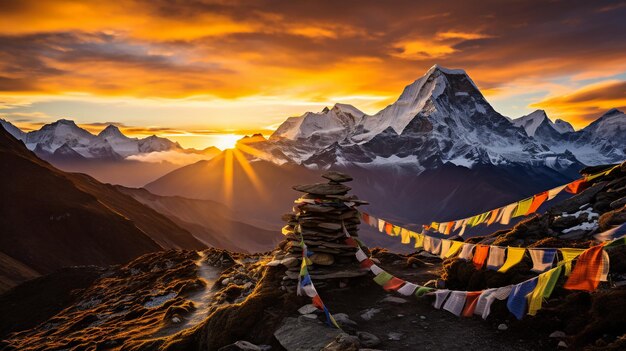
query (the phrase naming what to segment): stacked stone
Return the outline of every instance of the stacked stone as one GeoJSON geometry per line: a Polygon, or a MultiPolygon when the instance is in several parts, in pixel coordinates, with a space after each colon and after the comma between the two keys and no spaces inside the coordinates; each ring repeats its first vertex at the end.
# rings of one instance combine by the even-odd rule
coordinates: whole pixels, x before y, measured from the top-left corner
{"type": "Polygon", "coordinates": [[[356,196],[346,194],[352,189],[344,184],[352,180],[351,176],[341,173],[332,171],[321,175],[329,182],[295,186],[292,188],[305,194],[295,201],[292,213],[287,214],[282,217],[288,224],[282,229],[286,239],[281,245],[282,257],[281,263],[285,264],[288,268],[282,285],[291,292],[296,286],[302,257],[301,234],[305,242],[313,264],[307,268],[316,287],[323,287],[332,281],[343,282],[347,279],[367,275],[367,270],[362,270],[355,256],[356,248],[345,243],[346,237],[341,224],[343,224],[351,237],[358,237],[359,212],[354,208],[367,202],[359,200],[356,196]]]}

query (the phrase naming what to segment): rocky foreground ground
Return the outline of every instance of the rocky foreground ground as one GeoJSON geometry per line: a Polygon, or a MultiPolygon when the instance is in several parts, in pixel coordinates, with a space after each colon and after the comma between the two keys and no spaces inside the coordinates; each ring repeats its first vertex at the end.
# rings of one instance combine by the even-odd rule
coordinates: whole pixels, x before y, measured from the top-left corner
{"type": "MultiPolygon", "coordinates": [[[[410,298],[386,292],[367,275],[330,279],[316,287],[320,295],[341,326],[342,331],[326,326],[324,316],[313,307],[309,298],[297,296],[285,281],[291,266],[300,264],[296,259],[281,265],[267,265],[285,253],[281,250],[253,255],[236,254],[221,250],[159,252],[145,255],[124,266],[68,268],[47,276],[30,281],[0,296],[0,348],[4,350],[350,350],[376,349],[383,350],[414,349],[450,350],[455,349],[478,350],[491,349],[536,350],[564,348],[579,349],[625,349],[626,342],[626,248],[611,249],[611,272],[609,282],[603,283],[596,293],[573,292],[558,288],[537,315],[519,321],[509,314],[503,302],[495,301],[489,318],[460,318],[432,307],[432,297],[410,298]]],[[[592,234],[626,221],[626,166],[595,180],[585,191],[552,207],[546,214],[533,216],[511,229],[468,241],[506,245],[553,247],[590,247],[592,234]]],[[[387,271],[398,277],[412,282],[456,289],[477,290],[520,282],[532,276],[529,259],[504,274],[485,270],[477,271],[472,264],[455,258],[443,261],[424,252],[402,255],[379,249],[371,249],[372,257],[387,271]]]]}

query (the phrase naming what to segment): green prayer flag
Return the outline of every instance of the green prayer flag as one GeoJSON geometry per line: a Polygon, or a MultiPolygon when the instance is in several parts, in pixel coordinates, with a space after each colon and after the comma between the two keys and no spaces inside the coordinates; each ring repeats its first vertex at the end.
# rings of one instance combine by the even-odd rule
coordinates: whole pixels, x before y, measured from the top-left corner
{"type": "Polygon", "coordinates": [[[373,279],[378,285],[383,286],[394,277],[389,273],[384,271],[380,273],[373,279]]]}
{"type": "Polygon", "coordinates": [[[562,269],[563,266],[558,266],[551,274],[549,279],[546,285],[545,289],[543,293],[543,298],[548,299],[551,295],[554,288],[560,276],[562,269]]]}
{"type": "Polygon", "coordinates": [[[415,294],[417,297],[421,297],[425,295],[427,293],[436,290],[433,288],[420,286],[416,291],[415,294]]]}

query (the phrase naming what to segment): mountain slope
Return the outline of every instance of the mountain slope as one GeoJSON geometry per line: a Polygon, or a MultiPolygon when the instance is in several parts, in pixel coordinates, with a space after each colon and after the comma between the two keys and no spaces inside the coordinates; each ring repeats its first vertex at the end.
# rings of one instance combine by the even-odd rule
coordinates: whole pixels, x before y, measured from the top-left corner
{"type": "Polygon", "coordinates": [[[161,196],[155,195],[144,189],[134,189],[117,186],[118,190],[133,197],[138,201],[175,221],[179,226],[188,230],[199,240],[208,246],[226,249],[237,252],[264,252],[273,249],[282,238],[279,230],[267,230],[245,223],[246,215],[236,213],[225,206],[213,201],[192,199],[176,196],[161,196]]]}
{"type": "Polygon", "coordinates": [[[47,273],[64,266],[92,264],[103,265],[122,263],[143,254],[165,248],[182,248],[195,249],[205,247],[187,232],[166,218],[131,198],[117,191],[111,186],[104,185],[85,175],[64,173],[39,159],[20,142],[0,127],[0,163],[3,180],[0,184],[0,227],[2,231],[0,238],[0,252],[5,255],[40,274],[47,273]]]}

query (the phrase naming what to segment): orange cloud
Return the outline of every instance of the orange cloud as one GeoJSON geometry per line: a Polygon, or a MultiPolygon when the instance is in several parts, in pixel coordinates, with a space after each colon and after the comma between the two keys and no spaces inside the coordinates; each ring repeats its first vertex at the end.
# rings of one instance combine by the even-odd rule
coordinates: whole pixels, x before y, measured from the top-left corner
{"type": "Polygon", "coordinates": [[[612,108],[622,108],[626,107],[626,81],[607,81],[600,83],[589,85],[564,95],[550,97],[531,105],[535,107],[544,109],[550,114],[561,117],[565,117],[576,127],[583,127],[603,113],[612,108]]]}

